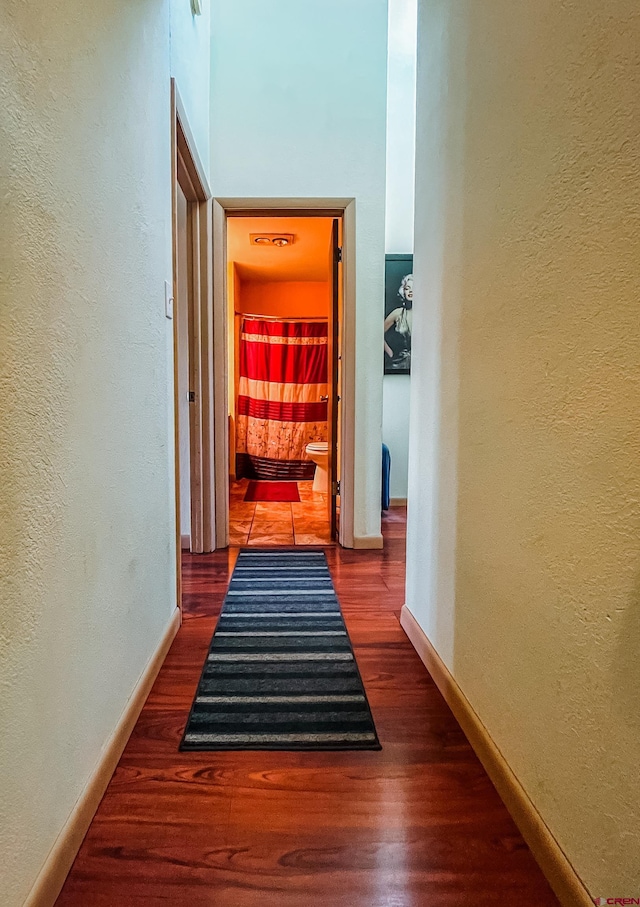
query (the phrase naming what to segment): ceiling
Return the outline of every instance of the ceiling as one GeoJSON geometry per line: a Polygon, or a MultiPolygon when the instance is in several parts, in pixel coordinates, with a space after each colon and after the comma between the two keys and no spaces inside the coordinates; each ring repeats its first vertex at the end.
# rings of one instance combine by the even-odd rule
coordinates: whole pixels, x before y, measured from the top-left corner
{"type": "Polygon", "coordinates": [[[332,217],[236,217],[230,216],[227,221],[227,248],[228,260],[236,263],[240,279],[246,281],[264,282],[279,281],[325,281],[330,279],[329,258],[331,239],[332,217]],[[294,241],[290,246],[280,247],[251,244],[249,236],[253,233],[281,233],[294,235],[294,241]]]}

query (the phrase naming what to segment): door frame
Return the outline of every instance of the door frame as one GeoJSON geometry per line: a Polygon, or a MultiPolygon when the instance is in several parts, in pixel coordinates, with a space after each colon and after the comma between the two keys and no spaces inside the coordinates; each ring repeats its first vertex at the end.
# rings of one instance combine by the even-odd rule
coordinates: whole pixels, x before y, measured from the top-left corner
{"type": "Polygon", "coordinates": [[[342,258],[342,218],[333,218],[331,230],[330,259],[331,289],[331,304],[328,324],[329,344],[328,348],[330,368],[330,391],[328,411],[328,436],[330,444],[328,452],[328,476],[329,480],[328,495],[330,534],[331,540],[336,540],[339,534],[339,525],[337,518],[338,491],[340,487],[338,463],[340,404],[341,400],[340,387],[340,331],[342,316],[341,262],[342,258]]]}
{"type": "Polygon", "coordinates": [[[215,531],[216,547],[227,547],[229,542],[229,512],[228,373],[227,264],[226,221],[228,216],[309,216],[338,217],[342,219],[342,316],[339,349],[341,364],[338,392],[340,399],[340,501],[339,542],[343,547],[354,548],[355,403],[356,270],[355,265],[356,214],[354,198],[234,198],[218,197],[212,199],[213,237],[213,310],[214,383],[215,531]]]}
{"type": "MultiPolygon", "coordinates": [[[[187,226],[190,249],[189,294],[189,357],[190,391],[195,391],[195,400],[190,406],[191,553],[203,553],[214,549],[214,517],[213,482],[214,468],[213,397],[212,390],[213,368],[212,329],[213,316],[211,191],[176,83],[172,77],[170,94],[171,114],[171,180],[173,293],[174,307],[178,298],[178,231],[177,188],[179,184],[187,200],[187,226]]],[[[180,456],[178,378],[179,358],[178,321],[175,310],[173,314],[175,490],[178,604],[181,605],[180,456]]]]}

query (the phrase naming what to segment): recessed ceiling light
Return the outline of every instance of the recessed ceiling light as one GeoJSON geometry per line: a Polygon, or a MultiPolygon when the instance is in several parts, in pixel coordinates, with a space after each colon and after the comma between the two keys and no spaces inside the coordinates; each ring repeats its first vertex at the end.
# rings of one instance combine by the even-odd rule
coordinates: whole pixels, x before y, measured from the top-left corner
{"type": "Polygon", "coordinates": [[[259,234],[255,233],[250,235],[250,240],[251,244],[262,245],[274,245],[278,247],[283,247],[293,244],[295,238],[293,234],[269,233],[259,234]]]}

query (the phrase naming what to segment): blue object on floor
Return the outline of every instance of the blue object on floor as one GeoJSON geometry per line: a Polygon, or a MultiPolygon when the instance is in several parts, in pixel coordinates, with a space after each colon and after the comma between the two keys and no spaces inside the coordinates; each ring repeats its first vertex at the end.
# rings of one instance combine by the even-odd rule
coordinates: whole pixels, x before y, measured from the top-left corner
{"type": "Polygon", "coordinates": [[[382,499],[381,504],[383,512],[384,511],[388,510],[390,505],[390,478],[391,460],[389,448],[386,444],[382,444],[382,499]]]}

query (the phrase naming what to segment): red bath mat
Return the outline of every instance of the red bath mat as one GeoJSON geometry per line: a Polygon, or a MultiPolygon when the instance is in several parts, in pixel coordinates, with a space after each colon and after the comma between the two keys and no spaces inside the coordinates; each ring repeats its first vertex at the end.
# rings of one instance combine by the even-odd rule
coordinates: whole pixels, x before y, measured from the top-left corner
{"type": "Polygon", "coordinates": [[[268,481],[250,480],[244,500],[247,502],[299,502],[300,498],[297,483],[293,481],[268,481]]]}

